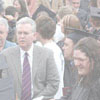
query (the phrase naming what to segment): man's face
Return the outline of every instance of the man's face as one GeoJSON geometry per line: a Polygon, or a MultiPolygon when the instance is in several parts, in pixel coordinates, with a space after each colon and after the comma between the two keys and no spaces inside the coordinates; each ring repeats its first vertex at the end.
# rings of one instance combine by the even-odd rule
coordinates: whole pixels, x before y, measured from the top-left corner
{"type": "Polygon", "coordinates": [[[7,37],[8,31],[5,25],[1,24],[3,25],[0,25],[0,48],[3,48],[5,44],[6,39],[7,37]]]}
{"type": "Polygon", "coordinates": [[[70,60],[72,58],[73,54],[73,49],[74,45],[72,40],[68,38],[66,38],[64,42],[63,51],[64,51],[64,55],[65,59],[70,60]]]}
{"type": "Polygon", "coordinates": [[[72,0],[72,6],[77,9],[80,7],[80,0],[72,0]]]}
{"type": "Polygon", "coordinates": [[[22,49],[26,51],[29,50],[32,44],[35,37],[34,38],[34,33],[32,31],[32,26],[29,24],[21,24],[17,26],[17,33],[16,31],[17,37],[17,41],[19,45],[22,49]]]}
{"type": "Polygon", "coordinates": [[[74,50],[74,56],[73,54],[75,66],[77,67],[78,73],[80,76],[84,76],[88,74],[90,71],[90,61],[88,57],[87,57],[85,53],[79,50],[74,50]]]}

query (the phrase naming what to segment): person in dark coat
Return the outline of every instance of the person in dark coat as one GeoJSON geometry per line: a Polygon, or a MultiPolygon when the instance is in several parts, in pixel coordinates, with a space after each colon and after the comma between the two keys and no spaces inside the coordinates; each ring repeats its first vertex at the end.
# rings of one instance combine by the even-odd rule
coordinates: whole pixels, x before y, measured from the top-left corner
{"type": "Polygon", "coordinates": [[[74,72],[76,72],[73,60],[73,56],[74,42],[73,41],[70,37],[66,37],[64,41],[64,44],[63,49],[65,61],[64,74],[64,82],[63,95],[66,95],[68,91],[72,89],[73,85],[75,84],[76,78],[77,73],[74,72]]]}
{"type": "Polygon", "coordinates": [[[72,89],[76,82],[77,78],[77,71],[75,67],[73,57],[74,47],[77,42],[81,39],[85,37],[91,36],[91,34],[80,30],[68,28],[71,30],[73,30],[73,32],[72,32],[65,37],[64,42],[63,50],[65,59],[65,63],[64,76],[64,91],[63,91],[65,96],[65,93],[66,95],[68,88],[69,90],[72,89]]]}
{"type": "Polygon", "coordinates": [[[73,91],[71,91],[65,96],[60,99],[61,100],[100,100],[100,48],[99,44],[98,44],[96,39],[89,37],[87,37],[82,39],[75,45],[74,54],[74,62],[78,72],[78,78],[79,76],[77,83],[72,90],[73,91]]]}
{"type": "Polygon", "coordinates": [[[96,40],[92,38],[88,37],[89,38],[85,38],[81,40],[76,44],[74,52],[74,62],[77,69],[78,70],[79,80],[77,83],[77,84],[73,90],[72,94],[70,98],[72,98],[69,100],[85,100],[83,99],[88,100],[100,100],[100,94],[99,96],[100,92],[100,62],[99,64],[100,57],[99,50],[100,52],[100,47],[96,40]]]}
{"type": "Polygon", "coordinates": [[[78,34],[73,31],[73,32],[67,35],[64,40],[64,45],[62,49],[63,49],[65,61],[64,77],[64,87],[66,87],[70,89],[75,85],[75,81],[77,77],[75,76],[77,76],[77,72],[74,64],[73,57],[73,53],[75,44],[82,38],[83,38],[83,35],[79,34],[78,34]]]}

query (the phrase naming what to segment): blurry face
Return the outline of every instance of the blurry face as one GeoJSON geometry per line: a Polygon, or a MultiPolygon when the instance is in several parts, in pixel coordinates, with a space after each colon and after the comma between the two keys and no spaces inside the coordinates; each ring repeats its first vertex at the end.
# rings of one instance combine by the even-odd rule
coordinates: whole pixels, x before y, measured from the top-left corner
{"type": "Polygon", "coordinates": [[[74,61],[76,68],[77,66],[78,73],[80,76],[84,76],[88,74],[90,70],[90,63],[89,59],[84,52],[83,52],[79,50],[74,50],[74,57],[73,55],[74,59],[74,61]]]}
{"type": "Polygon", "coordinates": [[[72,0],[72,6],[75,8],[79,8],[80,6],[80,0],[72,0]]]}
{"type": "Polygon", "coordinates": [[[20,11],[21,7],[18,1],[19,0],[15,0],[13,4],[16,9],[20,11]]]}
{"type": "Polygon", "coordinates": [[[66,38],[64,42],[63,50],[65,59],[70,60],[72,58],[73,54],[73,49],[74,45],[71,39],[67,38],[66,38]]]}
{"type": "Polygon", "coordinates": [[[29,24],[21,24],[17,26],[17,32],[16,33],[17,37],[17,41],[19,45],[22,49],[26,51],[29,50],[32,44],[35,37],[34,33],[32,31],[32,26],[29,24]]]}
{"type": "Polygon", "coordinates": [[[4,26],[6,25],[0,25],[0,48],[3,47],[4,47],[5,41],[7,37],[8,32],[6,27],[4,26]]]}

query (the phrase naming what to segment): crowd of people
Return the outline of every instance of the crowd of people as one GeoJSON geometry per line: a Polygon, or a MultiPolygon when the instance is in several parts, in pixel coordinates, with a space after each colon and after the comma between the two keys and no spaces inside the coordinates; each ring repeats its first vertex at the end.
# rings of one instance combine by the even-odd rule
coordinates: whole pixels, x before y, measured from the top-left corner
{"type": "Polygon", "coordinates": [[[100,100],[100,0],[10,0],[11,5],[7,5],[5,0],[0,0],[0,99],[3,100],[100,100]]]}

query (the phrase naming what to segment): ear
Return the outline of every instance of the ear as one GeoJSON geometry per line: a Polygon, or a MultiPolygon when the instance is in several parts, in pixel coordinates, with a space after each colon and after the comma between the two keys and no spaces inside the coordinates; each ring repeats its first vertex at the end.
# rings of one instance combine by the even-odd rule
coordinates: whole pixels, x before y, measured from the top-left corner
{"type": "Polygon", "coordinates": [[[37,33],[35,33],[37,32],[33,33],[33,41],[36,41],[37,39],[37,33]]]}

